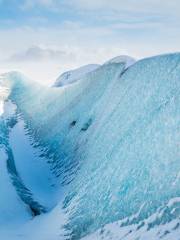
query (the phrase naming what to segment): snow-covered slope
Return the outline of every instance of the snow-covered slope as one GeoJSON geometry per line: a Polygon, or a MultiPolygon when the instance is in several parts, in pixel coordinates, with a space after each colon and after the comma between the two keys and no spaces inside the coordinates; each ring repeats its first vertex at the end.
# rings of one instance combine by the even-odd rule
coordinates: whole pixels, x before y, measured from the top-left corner
{"type": "Polygon", "coordinates": [[[64,73],[58,77],[54,85],[56,87],[58,87],[70,84],[77,81],[78,80],[83,78],[86,74],[91,72],[95,70],[99,67],[101,66],[97,64],[88,64],[90,65],[86,65],[82,67],[78,68],[74,70],[68,71],[64,73]]]}
{"type": "MultiPolygon", "coordinates": [[[[75,82],[78,80],[82,79],[89,73],[96,70],[96,69],[100,67],[100,65],[96,64],[89,64],[73,70],[68,71],[60,75],[57,79],[54,85],[54,87],[58,87],[67,85],[75,82]]],[[[129,56],[123,55],[115,57],[112,59],[111,59],[104,63],[106,66],[106,64],[115,63],[120,63],[125,64],[125,68],[127,68],[133,64],[134,64],[136,60],[133,58],[129,56]]]]}
{"type": "Polygon", "coordinates": [[[116,57],[115,57],[111,59],[104,63],[104,64],[117,63],[123,63],[125,64],[125,68],[127,68],[134,64],[136,61],[135,59],[129,56],[125,55],[121,55],[116,57]]]}
{"type": "MultiPolygon", "coordinates": [[[[11,186],[17,193],[23,206],[27,207],[31,214],[41,214],[30,222],[23,209],[24,225],[19,225],[18,236],[16,231],[12,231],[13,240],[20,235],[27,239],[55,240],[60,239],[97,239],[154,240],[158,239],[173,240],[178,240],[180,233],[180,175],[179,154],[180,84],[180,54],[170,54],[141,60],[128,67],[124,61],[112,61],[83,76],[76,84],[71,84],[65,88],[53,88],[43,87],[30,81],[17,73],[10,73],[4,76],[0,83],[3,88],[9,88],[10,94],[6,99],[15,105],[16,111],[9,117],[1,118],[1,128],[0,132],[1,148],[5,149],[7,157],[11,164],[7,166],[11,186]],[[19,147],[24,142],[28,153],[19,147]],[[25,160],[21,159],[21,156],[30,156],[25,160]],[[38,176],[43,179],[39,183],[38,176]],[[19,140],[15,141],[17,135],[19,140]],[[38,223],[40,229],[36,228],[38,223]],[[23,168],[27,166],[29,170],[23,168]]],[[[10,230],[4,228],[1,234],[6,240],[10,230]]],[[[8,184],[0,178],[4,185],[8,184]]]]}

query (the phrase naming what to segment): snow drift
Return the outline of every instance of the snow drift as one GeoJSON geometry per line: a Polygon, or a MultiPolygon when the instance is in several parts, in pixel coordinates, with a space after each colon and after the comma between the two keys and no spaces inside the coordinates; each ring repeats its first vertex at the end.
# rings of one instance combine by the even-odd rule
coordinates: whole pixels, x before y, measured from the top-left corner
{"type": "MultiPolygon", "coordinates": [[[[6,103],[15,105],[15,111],[7,117],[2,115],[0,125],[0,145],[7,163],[1,171],[6,171],[6,177],[0,178],[1,185],[10,184],[15,198],[21,200],[21,208],[17,204],[17,211],[22,212],[21,222],[26,223],[26,227],[20,231],[26,239],[100,239],[160,239],[177,240],[180,233],[180,192],[179,137],[180,95],[180,53],[149,58],[138,61],[127,68],[127,62],[121,61],[111,61],[86,74],[74,84],[70,84],[65,88],[50,88],[39,85],[30,81],[18,73],[11,73],[4,75],[0,81],[1,87],[9,89],[9,94],[6,98],[6,103]],[[43,236],[43,230],[35,227],[36,219],[42,228],[49,228],[50,235],[43,236]],[[41,215],[32,220],[28,220],[32,216],[41,215]],[[9,174],[9,181],[5,180],[9,174]]],[[[8,236],[5,226],[2,231],[4,238],[8,236]]],[[[18,239],[17,231],[13,231],[13,239],[18,239]]],[[[0,204],[0,213],[4,206],[0,204]]],[[[5,221],[2,214],[0,221],[5,221]]],[[[11,215],[10,221],[14,220],[11,215]]],[[[9,207],[9,212],[13,211],[9,207]]]]}

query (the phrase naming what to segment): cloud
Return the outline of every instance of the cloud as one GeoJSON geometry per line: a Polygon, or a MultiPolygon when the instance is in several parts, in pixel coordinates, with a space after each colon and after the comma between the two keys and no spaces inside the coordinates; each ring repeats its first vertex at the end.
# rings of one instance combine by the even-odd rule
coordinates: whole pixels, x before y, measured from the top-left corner
{"type": "MultiPolygon", "coordinates": [[[[148,28],[156,25],[161,27],[163,23],[166,27],[166,23],[171,24],[172,27],[180,22],[180,17],[179,13],[180,5],[180,0],[164,0],[162,5],[162,0],[143,0],[139,1],[133,0],[97,0],[33,0],[21,0],[23,1],[13,0],[11,8],[16,10],[17,20],[9,16],[9,19],[13,22],[5,25],[10,28],[17,23],[20,26],[30,26],[55,27],[62,25],[63,22],[67,22],[69,21],[74,22],[78,21],[88,27],[90,26],[94,27],[101,26],[107,26],[111,24],[122,25],[122,29],[128,28],[126,29],[147,27],[148,28]],[[28,11],[25,13],[22,11],[28,11]]],[[[4,24],[0,24],[1,29],[4,24]]]]}
{"type": "MultiPolygon", "coordinates": [[[[180,31],[179,33],[180,21],[180,16],[178,11],[180,7],[180,0],[174,0],[171,1],[167,0],[162,1],[158,0],[144,0],[140,1],[132,0],[128,0],[124,1],[120,0],[30,0],[13,0],[11,8],[15,11],[14,15],[7,15],[6,19],[3,14],[0,17],[0,68],[7,65],[11,69],[19,69],[35,79],[52,79],[55,75],[72,68],[91,63],[101,63],[117,55],[129,55],[138,58],[169,52],[179,51],[180,31]]],[[[0,10],[3,10],[4,4],[0,10]]]]}
{"type": "Polygon", "coordinates": [[[98,9],[109,9],[117,11],[121,11],[125,10],[151,12],[149,11],[157,12],[162,11],[166,11],[168,12],[172,10],[175,10],[175,12],[179,12],[180,3],[179,0],[174,0],[170,1],[168,0],[164,0],[162,5],[162,0],[144,0],[140,1],[132,0],[128,0],[124,1],[120,0],[110,0],[112,1],[106,0],[90,0],[86,1],[82,0],[69,0],[68,3],[75,7],[76,6],[77,8],[93,10],[98,9]]]}
{"type": "MultiPolygon", "coordinates": [[[[63,9],[68,10],[90,11],[94,12],[98,11],[101,16],[105,15],[110,12],[115,13],[129,12],[134,13],[142,13],[151,14],[151,13],[163,15],[176,15],[176,17],[179,17],[180,1],[176,0],[168,1],[170,0],[164,0],[162,5],[162,0],[143,0],[139,1],[135,0],[110,0],[112,1],[106,0],[59,0],[24,0],[20,7],[23,9],[27,9],[35,7],[42,7],[46,8],[50,11],[51,10],[59,10],[63,9]],[[99,10],[103,10],[100,13],[99,10]]],[[[139,18],[141,17],[139,14],[139,18]]]]}
{"type": "Polygon", "coordinates": [[[24,0],[23,4],[20,6],[22,10],[28,10],[34,7],[38,6],[47,7],[45,8],[53,7],[55,3],[55,1],[53,0],[24,0]]]}
{"type": "Polygon", "coordinates": [[[58,61],[56,60],[63,61],[67,61],[70,57],[71,59],[75,58],[75,56],[74,54],[69,52],[69,53],[62,50],[57,50],[49,48],[45,48],[37,46],[32,46],[25,51],[23,52],[17,53],[13,55],[8,59],[11,61],[48,61],[58,61]]]}

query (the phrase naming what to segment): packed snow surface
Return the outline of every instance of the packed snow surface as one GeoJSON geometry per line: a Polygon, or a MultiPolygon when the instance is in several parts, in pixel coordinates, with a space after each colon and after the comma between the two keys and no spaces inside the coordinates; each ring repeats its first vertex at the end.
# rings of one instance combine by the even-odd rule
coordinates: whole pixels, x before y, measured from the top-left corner
{"type": "Polygon", "coordinates": [[[75,84],[69,84],[65,87],[45,87],[31,81],[22,75],[14,72],[3,75],[0,79],[1,96],[0,101],[3,105],[1,112],[0,123],[0,196],[0,237],[4,240],[14,239],[39,240],[94,239],[115,240],[119,239],[128,240],[180,240],[180,150],[179,146],[180,138],[179,130],[180,114],[180,53],[147,58],[127,65],[129,58],[116,58],[78,78],[75,84]]]}

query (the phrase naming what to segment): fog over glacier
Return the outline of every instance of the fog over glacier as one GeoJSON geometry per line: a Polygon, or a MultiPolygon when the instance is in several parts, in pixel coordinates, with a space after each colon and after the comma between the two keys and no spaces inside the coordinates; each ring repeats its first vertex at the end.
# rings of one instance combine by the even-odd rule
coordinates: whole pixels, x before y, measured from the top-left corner
{"type": "Polygon", "coordinates": [[[180,138],[180,53],[173,53],[137,60],[127,56],[116,57],[99,65],[95,64],[86,65],[76,69],[67,71],[58,77],[52,86],[45,86],[33,81],[19,72],[10,72],[0,75],[0,239],[5,240],[71,240],[117,239],[130,240],[180,240],[180,150],[179,146],[180,138]]]}

